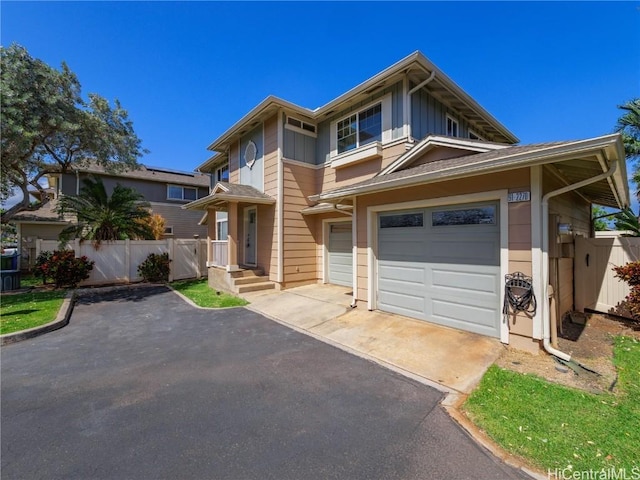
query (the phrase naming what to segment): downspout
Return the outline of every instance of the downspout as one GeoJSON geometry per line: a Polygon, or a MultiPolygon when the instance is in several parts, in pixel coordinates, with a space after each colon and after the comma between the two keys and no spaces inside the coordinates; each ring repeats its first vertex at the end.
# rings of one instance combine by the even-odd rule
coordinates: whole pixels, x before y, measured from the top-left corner
{"type": "Polygon", "coordinates": [[[425,80],[408,91],[407,95],[408,97],[407,108],[408,112],[407,116],[408,124],[408,138],[412,138],[412,132],[411,109],[411,98],[412,94],[419,90],[432,81],[435,77],[435,71],[432,71],[429,77],[425,80]]]}
{"type": "Polygon", "coordinates": [[[618,165],[618,160],[611,163],[608,171],[591,178],[564,187],[547,193],[543,196],[541,204],[542,206],[542,264],[543,284],[544,292],[542,300],[543,346],[547,352],[565,361],[570,361],[571,356],[553,347],[550,341],[550,325],[551,321],[548,297],[549,297],[549,256],[548,252],[549,246],[549,199],[556,196],[566,193],[611,177],[616,172],[618,165]]]}

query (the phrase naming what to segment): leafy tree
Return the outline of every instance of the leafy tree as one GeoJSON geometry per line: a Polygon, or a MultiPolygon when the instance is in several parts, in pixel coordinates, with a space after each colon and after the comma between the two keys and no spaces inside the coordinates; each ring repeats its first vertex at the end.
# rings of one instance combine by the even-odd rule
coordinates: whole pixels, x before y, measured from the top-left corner
{"type": "Polygon", "coordinates": [[[627,208],[617,214],[615,218],[615,222],[616,230],[633,232],[629,236],[640,236],[640,222],[637,215],[633,211],[631,208],[627,208]]]}
{"type": "Polygon", "coordinates": [[[31,56],[24,47],[14,44],[7,48],[0,46],[0,99],[2,136],[0,153],[2,172],[0,179],[0,198],[5,199],[16,189],[22,192],[23,200],[2,214],[2,222],[6,222],[20,211],[35,208],[30,204],[29,187],[39,191],[43,203],[48,201],[44,188],[39,182],[46,174],[59,172],[63,173],[74,167],[92,163],[100,165],[109,171],[120,171],[136,168],[138,157],[147,152],[142,147],[127,113],[116,99],[113,108],[107,100],[96,94],[90,93],[86,102],[81,96],[81,86],[76,76],[64,62],[58,70],[31,56]]]}
{"type": "Polygon", "coordinates": [[[161,240],[163,237],[165,232],[166,220],[161,215],[156,213],[145,219],[140,222],[146,223],[150,228],[152,233],[155,240],[161,240]]]}
{"type": "MultiPolygon", "coordinates": [[[[640,98],[635,98],[617,107],[624,112],[618,120],[616,127],[616,131],[621,133],[623,139],[627,160],[632,162],[638,159],[640,155],[640,98]]],[[[632,178],[636,185],[640,184],[640,170],[636,167],[632,174],[632,178]]],[[[640,195],[640,190],[635,193],[640,195]]]]}
{"type": "Polygon", "coordinates": [[[609,226],[606,219],[609,215],[606,210],[602,207],[597,205],[592,205],[592,219],[595,232],[596,231],[604,231],[609,230],[609,226]]]}
{"type": "Polygon", "coordinates": [[[59,197],[57,212],[63,215],[72,214],[76,217],[77,222],[64,229],[60,235],[61,242],[66,243],[73,238],[79,238],[83,240],[92,240],[97,246],[102,241],[133,239],[154,239],[154,235],[148,221],[151,214],[148,209],[149,204],[143,201],[143,196],[133,189],[117,184],[109,198],[103,183],[99,178],[89,178],[84,180],[79,195],[66,195],[59,197]]]}

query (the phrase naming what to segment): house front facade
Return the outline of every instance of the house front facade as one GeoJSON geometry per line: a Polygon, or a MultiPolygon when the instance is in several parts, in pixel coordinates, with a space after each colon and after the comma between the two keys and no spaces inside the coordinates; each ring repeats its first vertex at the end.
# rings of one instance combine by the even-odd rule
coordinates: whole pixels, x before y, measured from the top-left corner
{"type": "Polygon", "coordinates": [[[329,283],[353,288],[353,306],[384,311],[498,338],[516,347],[534,351],[549,343],[552,316],[558,317],[573,307],[573,240],[577,235],[591,236],[591,203],[622,208],[629,202],[623,147],[618,134],[583,140],[520,145],[517,138],[421,53],[417,51],[318,109],[312,110],[269,96],[208,146],[215,154],[197,169],[212,175],[214,187],[208,196],[185,205],[186,209],[206,212],[210,285],[238,291],[237,273],[251,268],[278,289],[313,283],[329,283]],[[537,300],[537,309],[504,316],[505,278],[518,272],[524,273],[537,300]],[[553,290],[554,308],[547,300],[553,290]]]}

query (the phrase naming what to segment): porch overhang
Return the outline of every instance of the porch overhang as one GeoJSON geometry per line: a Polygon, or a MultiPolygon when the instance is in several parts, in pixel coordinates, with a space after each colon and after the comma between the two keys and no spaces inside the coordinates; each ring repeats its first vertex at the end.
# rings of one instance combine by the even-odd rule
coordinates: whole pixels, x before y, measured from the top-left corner
{"type": "Polygon", "coordinates": [[[620,167],[612,177],[581,188],[577,191],[591,203],[617,208],[625,208],[630,204],[623,142],[619,133],[600,137],[578,141],[549,143],[509,147],[455,158],[434,161],[410,168],[371,178],[359,183],[310,196],[309,200],[316,202],[333,203],[341,203],[352,197],[389,190],[510,170],[538,165],[546,165],[567,185],[589,178],[608,170],[611,163],[618,162],[620,167]]]}
{"type": "Polygon", "coordinates": [[[208,196],[199,199],[182,206],[183,209],[192,210],[206,210],[212,207],[220,207],[230,202],[256,204],[275,204],[276,200],[272,197],[263,193],[251,186],[236,184],[232,184],[225,182],[219,182],[208,196]]]}
{"type": "Polygon", "coordinates": [[[319,203],[319,204],[312,206],[304,208],[299,212],[303,215],[312,215],[326,213],[336,213],[334,212],[342,213],[347,215],[351,215],[353,209],[353,205],[342,204],[326,203],[319,203]]]}

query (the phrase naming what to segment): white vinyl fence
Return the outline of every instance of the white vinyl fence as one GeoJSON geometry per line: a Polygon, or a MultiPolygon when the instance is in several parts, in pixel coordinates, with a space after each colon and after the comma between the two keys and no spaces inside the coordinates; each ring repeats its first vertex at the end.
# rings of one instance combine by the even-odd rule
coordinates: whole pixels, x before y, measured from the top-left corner
{"type": "Polygon", "coordinates": [[[624,282],[615,277],[614,266],[621,266],[627,263],[640,260],[640,237],[624,237],[620,236],[608,238],[590,238],[576,237],[575,249],[574,268],[575,274],[575,306],[577,310],[582,311],[586,309],[626,316],[629,314],[619,307],[630,291],[629,286],[624,282]]]}
{"type": "MultiPolygon", "coordinates": [[[[199,278],[206,274],[206,239],[166,239],[164,240],[131,240],[103,242],[96,249],[90,241],[81,242],[77,240],[68,244],[67,249],[73,249],[76,257],[84,256],[95,262],[89,278],[79,285],[84,286],[119,283],[137,282],[142,280],[137,271],[139,265],[152,253],[160,254],[167,252],[171,261],[169,281],[193,278],[199,278]]],[[[36,244],[36,255],[43,251],[53,251],[59,249],[59,242],[55,240],[47,240],[37,239],[36,244]]]]}

